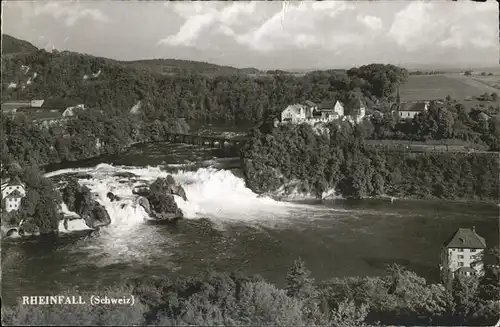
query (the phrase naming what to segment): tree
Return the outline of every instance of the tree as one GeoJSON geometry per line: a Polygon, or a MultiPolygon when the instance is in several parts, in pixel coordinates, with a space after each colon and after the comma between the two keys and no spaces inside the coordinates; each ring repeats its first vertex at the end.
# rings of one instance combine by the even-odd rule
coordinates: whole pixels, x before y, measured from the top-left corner
{"type": "Polygon", "coordinates": [[[479,296],[482,300],[489,301],[500,301],[500,270],[499,266],[500,262],[500,250],[496,247],[488,251],[487,256],[491,261],[491,263],[486,264],[484,270],[484,275],[480,278],[479,287],[479,296]]]}
{"type": "Polygon", "coordinates": [[[476,304],[478,292],[478,281],[477,277],[473,276],[465,276],[459,275],[454,278],[452,285],[452,294],[454,305],[454,316],[457,322],[462,323],[466,321],[469,316],[472,312],[476,304]]]}
{"type": "Polygon", "coordinates": [[[287,283],[286,285],[286,289],[288,296],[296,297],[302,300],[317,297],[317,292],[316,288],[314,284],[314,278],[310,277],[311,273],[306,267],[304,261],[300,258],[297,260],[295,260],[293,265],[288,271],[286,278],[287,283]]]}
{"type": "Polygon", "coordinates": [[[367,304],[362,304],[358,306],[352,301],[344,300],[338,304],[336,309],[332,310],[331,315],[329,320],[331,325],[337,327],[349,327],[362,326],[367,317],[369,312],[369,308],[367,304]]]}
{"type": "Polygon", "coordinates": [[[22,180],[26,183],[26,196],[22,199],[19,211],[22,218],[26,223],[26,226],[31,226],[30,232],[38,231],[43,234],[53,232],[57,232],[59,227],[59,221],[62,219],[60,211],[61,196],[48,178],[43,177],[36,166],[32,166],[25,169],[22,180]]]}

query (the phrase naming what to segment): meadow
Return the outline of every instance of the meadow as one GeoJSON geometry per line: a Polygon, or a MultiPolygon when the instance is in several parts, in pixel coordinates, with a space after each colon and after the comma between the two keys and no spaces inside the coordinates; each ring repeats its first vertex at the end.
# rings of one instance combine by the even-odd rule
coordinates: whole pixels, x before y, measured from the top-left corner
{"type": "MultiPolygon", "coordinates": [[[[462,100],[468,97],[473,97],[478,96],[486,92],[490,93],[500,91],[478,80],[478,76],[471,77],[461,76],[457,74],[450,74],[448,75],[411,75],[406,83],[402,85],[400,91],[401,99],[405,101],[428,100],[434,100],[443,99],[448,95],[457,100],[462,100]]],[[[487,76],[491,81],[494,78],[499,79],[499,76],[487,76]]]]}
{"type": "Polygon", "coordinates": [[[494,88],[500,90],[500,75],[493,75],[491,76],[474,76],[473,79],[481,83],[486,84],[486,85],[494,88]]]}

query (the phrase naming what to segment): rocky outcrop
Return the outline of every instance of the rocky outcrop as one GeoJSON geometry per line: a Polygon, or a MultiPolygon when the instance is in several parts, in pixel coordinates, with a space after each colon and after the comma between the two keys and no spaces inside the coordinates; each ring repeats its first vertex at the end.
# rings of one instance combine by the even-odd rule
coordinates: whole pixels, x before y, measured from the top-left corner
{"type": "MultiPolygon", "coordinates": [[[[87,226],[93,229],[97,229],[101,227],[109,225],[111,223],[111,219],[106,209],[98,202],[91,197],[90,190],[85,186],[80,186],[75,179],[71,179],[62,191],[63,202],[66,204],[69,210],[77,213],[85,222],[87,226]]],[[[112,201],[120,199],[110,192],[108,195],[112,201]]],[[[65,226],[67,226],[67,222],[65,220],[65,226]]]]}
{"type": "Polygon", "coordinates": [[[182,186],[178,185],[170,174],[165,178],[158,178],[149,188],[142,186],[134,189],[133,193],[138,195],[137,204],[141,205],[151,218],[161,220],[174,220],[183,218],[183,211],[178,207],[174,197],[175,194],[187,201],[187,196],[182,186]]]}
{"type": "Polygon", "coordinates": [[[110,200],[111,202],[115,201],[119,201],[120,199],[121,198],[117,196],[111,192],[109,192],[108,191],[107,196],[110,200]]]}
{"type": "Polygon", "coordinates": [[[143,207],[146,212],[150,215],[151,215],[151,210],[150,206],[149,201],[146,197],[142,196],[139,196],[136,201],[137,203],[138,204],[143,207]]]}
{"type": "Polygon", "coordinates": [[[111,221],[110,217],[106,209],[101,205],[95,201],[92,206],[90,210],[81,214],[81,215],[85,222],[90,228],[97,229],[101,227],[109,225],[111,221]]]}

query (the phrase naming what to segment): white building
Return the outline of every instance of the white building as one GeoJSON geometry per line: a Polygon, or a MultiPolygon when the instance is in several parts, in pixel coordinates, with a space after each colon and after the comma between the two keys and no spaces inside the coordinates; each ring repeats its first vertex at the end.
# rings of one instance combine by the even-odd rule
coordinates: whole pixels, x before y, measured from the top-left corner
{"type": "Polygon", "coordinates": [[[288,123],[299,124],[303,123],[314,124],[320,122],[329,122],[341,118],[344,114],[344,106],[340,101],[336,101],[334,105],[325,104],[319,105],[309,100],[304,102],[304,104],[296,104],[288,106],[281,114],[281,123],[288,123]]]}
{"type": "Polygon", "coordinates": [[[364,102],[360,99],[355,102],[352,108],[353,114],[348,116],[345,115],[345,106],[341,101],[337,100],[332,104],[325,103],[318,105],[310,101],[305,101],[304,104],[297,104],[288,106],[281,114],[281,124],[291,123],[296,124],[304,123],[313,124],[330,122],[339,119],[343,119],[351,122],[352,123],[360,123],[365,116],[366,110],[364,102]]]}
{"type": "Polygon", "coordinates": [[[68,107],[63,111],[62,116],[65,117],[70,117],[74,116],[77,111],[80,110],[86,110],[85,105],[83,104],[79,104],[79,105],[68,107]]]}
{"type": "Polygon", "coordinates": [[[284,123],[300,124],[306,121],[306,108],[304,105],[298,104],[293,104],[295,105],[290,105],[282,111],[281,116],[281,122],[284,123]]]}
{"type": "Polygon", "coordinates": [[[31,100],[30,103],[30,107],[35,108],[41,108],[44,102],[44,100],[31,100]]]}
{"type": "Polygon", "coordinates": [[[18,178],[15,178],[6,183],[1,186],[2,197],[5,201],[6,211],[9,212],[14,210],[18,210],[21,200],[26,194],[25,184],[21,182],[18,178]]]}
{"type": "Polygon", "coordinates": [[[485,239],[478,235],[473,227],[472,229],[464,228],[459,228],[446,243],[445,242],[441,251],[441,263],[440,268],[442,281],[449,287],[453,279],[459,275],[469,276],[473,275],[482,276],[484,267],[483,260],[484,251],[486,248],[486,244],[485,239]]]}
{"type": "Polygon", "coordinates": [[[402,102],[397,111],[398,115],[400,119],[412,119],[419,113],[424,112],[428,110],[429,102],[430,101],[423,101],[425,102],[419,101],[415,101],[413,102],[402,102]]]}
{"type": "Polygon", "coordinates": [[[15,190],[5,197],[5,208],[7,212],[18,210],[21,202],[21,200],[24,196],[17,190],[15,190]]]}
{"type": "Polygon", "coordinates": [[[131,108],[130,113],[133,114],[139,114],[141,111],[142,102],[140,100],[131,108]]]}

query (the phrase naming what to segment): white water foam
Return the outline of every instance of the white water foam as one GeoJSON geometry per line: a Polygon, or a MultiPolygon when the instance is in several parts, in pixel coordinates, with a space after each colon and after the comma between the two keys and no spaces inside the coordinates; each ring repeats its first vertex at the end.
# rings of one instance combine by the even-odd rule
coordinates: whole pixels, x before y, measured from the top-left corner
{"type": "MultiPolygon", "coordinates": [[[[244,180],[236,176],[230,171],[211,168],[201,168],[196,171],[180,171],[171,174],[160,167],[145,167],[115,166],[107,164],[100,164],[94,167],[75,169],[66,169],[48,173],[45,177],[52,177],[72,173],[82,173],[92,178],[85,177],[79,180],[82,185],[86,185],[94,195],[96,200],[104,206],[110,215],[112,224],[104,229],[108,234],[118,236],[128,236],[133,234],[139,225],[144,225],[144,221],[150,219],[143,208],[135,203],[137,197],[132,192],[134,187],[154,182],[159,177],[165,177],[170,174],[184,188],[188,200],[175,196],[175,200],[187,219],[209,218],[213,221],[222,222],[235,222],[265,224],[269,223],[274,226],[278,224],[287,224],[293,220],[316,219],[315,216],[324,216],[332,213],[346,211],[331,208],[276,201],[270,198],[259,196],[246,187],[244,180]],[[110,201],[107,196],[109,191],[121,198],[117,201],[110,201]],[[131,173],[138,177],[128,178],[125,173],[131,173]]],[[[68,229],[73,230],[85,227],[80,225],[68,229]]]]}
{"type": "Polygon", "coordinates": [[[64,221],[60,221],[59,226],[59,231],[64,233],[69,232],[83,230],[90,230],[90,229],[85,223],[82,219],[71,220],[71,218],[80,216],[77,213],[70,211],[65,203],[63,202],[61,206],[61,210],[64,215],[64,216],[69,218],[67,221],[67,230],[64,225],[64,221]]]}
{"type": "MultiPolygon", "coordinates": [[[[236,176],[230,171],[211,168],[201,168],[196,171],[180,171],[171,174],[160,167],[143,167],[115,166],[107,164],[100,164],[90,168],[66,169],[48,173],[45,177],[53,177],[61,175],[79,173],[86,176],[79,179],[79,183],[88,187],[96,200],[106,208],[112,221],[110,225],[100,229],[99,237],[84,241],[78,248],[92,257],[92,262],[97,265],[106,265],[112,263],[134,260],[143,262],[158,256],[165,257],[170,254],[165,249],[175,247],[180,240],[165,232],[165,229],[145,222],[149,217],[142,207],[136,203],[137,196],[132,193],[134,187],[154,182],[159,177],[165,177],[170,174],[185,190],[188,201],[176,196],[175,200],[187,219],[208,218],[219,225],[226,222],[251,224],[255,226],[278,227],[300,222],[306,224],[311,221],[337,214],[345,210],[275,201],[270,198],[259,196],[246,187],[244,180],[236,176]],[[108,191],[121,198],[112,202],[107,196],[108,191]]],[[[88,228],[82,220],[71,220],[68,225],[70,231],[88,228]]],[[[68,216],[77,214],[68,211],[67,207],[63,204],[63,212],[68,216]]],[[[64,227],[60,225],[60,230],[64,232],[64,227]]]]}
{"type": "MultiPolygon", "coordinates": [[[[260,197],[245,186],[244,181],[229,171],[210,168],[201,168],[196,171],[181,171],[171,174],[174,178],[185,190],[188,200],[186,201],[179,197],[175,197],[177,203],[184,213],[185,219],[206,217],[215,220],[230,220],[249,221],[286,218],[288,212],[299,205],[281,202],[265,197],[260,197]]],[[[145,220],[148,216],[141,207],[135,204],[136,196],[132,194],[133,187],[146,183],[150,184],[159,177],[166,177],[169,173],[158,167],[136,167],[114,166],[107,164],[100,164],[93,168],[65,169],[49,173],[44,176],[49,177],[72,173],[85,173],[93,178],[78,180],[82,185],[86,185],[96,197],[97,201],[104,205],[111,217],[112,221],[111,228],[129,229],[145,220]],[[138,176],[138,179],[130,179],[116,176],[116,173],[132,173],[138,176]],[[112,192],[122,200],[111,202],[107,197],[107,192],[112,192]]]]}

